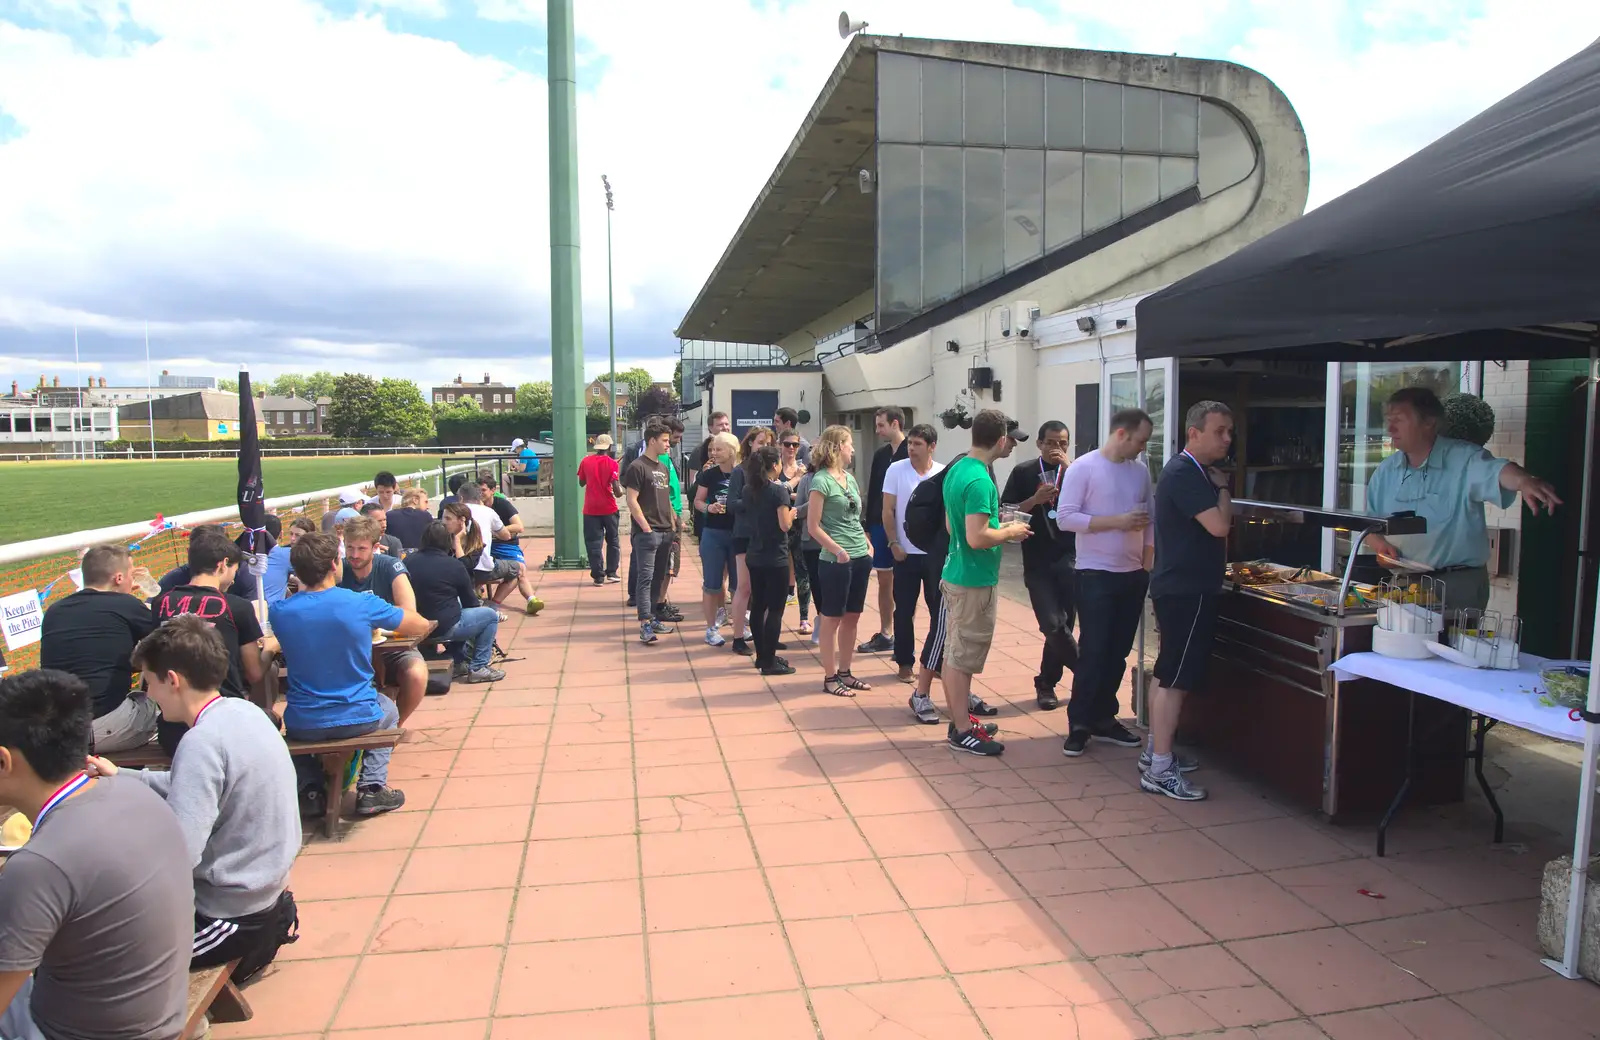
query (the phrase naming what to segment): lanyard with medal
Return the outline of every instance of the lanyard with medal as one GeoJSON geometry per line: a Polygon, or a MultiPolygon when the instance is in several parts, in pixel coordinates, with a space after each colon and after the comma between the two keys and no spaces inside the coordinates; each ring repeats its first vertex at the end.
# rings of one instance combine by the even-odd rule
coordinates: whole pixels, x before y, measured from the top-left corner
{"type": "MultiPolygon", "coordinates": [[[[1058,496],[1064,477],[1064,465],[1057,463],[1054,483],[1058,496]]],[[[1049,520],[1057,520],[1059,510],[1053,503],[1046,513],[1049,520]]],[[[1042,457],[1039,461],[1040,481],[1043,482],[1047,471],[1046,466],[1042,457]]]]}
{"type": "Polygon", "coordinates": [[[48,813],[59,804],[86,786],[90,781],[90,777],[84,772],[80,772],[54,792],[41,808],[39,813],[34,821],[33,827],[36,832],[48,813]]]}

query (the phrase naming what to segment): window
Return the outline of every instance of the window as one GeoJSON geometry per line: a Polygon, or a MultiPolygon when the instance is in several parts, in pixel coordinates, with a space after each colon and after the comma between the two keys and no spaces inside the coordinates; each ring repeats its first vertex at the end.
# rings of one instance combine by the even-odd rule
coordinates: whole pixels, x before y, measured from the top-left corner
{"type": "Polygon", "coordinates": [[[277,411],[277,423],[280,425],[284,425],[287,423],[286,412],[284,411],[277,411]]]}
{"type": "Polygon", "coordinates": [[[505,399],[505,404],[510,405],[514,404],[514,393],[509,392],[504,395],[505,399]]]}
{"type": "Polygon", "coordinates": [[[498,393],[492,395],[493,403],[498,404],[502,404],[502,395],[498,393]]]}
{"type": "Polygon", "coordinates": [[[453,392],[446,395],[447,397],[447,402],[454,403],[455,399],[455,395],[453,392]]]}
{"type": "Polygon", "coordinates": [[[1255,143],[1231,111],[1189,94],[975,63],[880,52],[877,90],[879,142],[877,150],[878,330],[894,325],[1198,186],[1202,198],[1246,179],[1255,167],[1255,143]]]}
{"type": "Polygon", "coordinates": [[[433,395],[434,403],[443,403],[445,399],[445,394],[436,391],[433,395]]]}
{"type": "Polygon", "coordinates": [[[295,411],[291,413],[293,425],[298,426],[303,425],[302,418],[303,413],[300,411],[295,411]]]}

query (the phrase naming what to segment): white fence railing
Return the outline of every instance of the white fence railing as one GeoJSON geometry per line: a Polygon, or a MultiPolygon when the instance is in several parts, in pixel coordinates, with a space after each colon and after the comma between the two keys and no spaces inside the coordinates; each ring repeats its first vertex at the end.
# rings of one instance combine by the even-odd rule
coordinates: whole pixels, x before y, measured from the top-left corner
{"type": "MultiPolygon", "coordinates": [[[[0,566],[73,551],[90,546],[136,539],[150,532],[149,520],[0,545],[0,566]]],[[[164,518],[179,527],[238,520],[237,503],[230,505],[186,513],[164,518]]],[[[315,500],[337,499],[340,493],[353,485],[345,485],[268,499],[265,504],[269,510],[295,509],[315,500]]],[[[473,469],[472,465],[459,465],[444,471],[438,468],[397,475],[399,480],[417,480],[434,496],[442,494],[441,484],[453,473],[473,469]]]]}

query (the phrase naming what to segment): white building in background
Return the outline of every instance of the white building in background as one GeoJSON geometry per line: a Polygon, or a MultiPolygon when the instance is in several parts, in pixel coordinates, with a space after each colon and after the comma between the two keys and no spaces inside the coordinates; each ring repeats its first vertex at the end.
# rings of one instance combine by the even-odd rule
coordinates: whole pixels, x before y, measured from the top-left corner
{"type": "MultiPolygon", "coordinates": [[[[1047,418],[1068,423],[1079,451],[1094,443],[1134,362],[1055,351],[1131,331],[1131,301],[1215,261],[1301,215],[1308,195],[1306,135],[1287,97],[1260,73],[1227,62],[1067,49],[857,35],[850,41],[808,116],[677,330],[684,341],[732,341],[780,347],[784,363],[760,373],[761,386],[791,408],[820,375],[813,424],[840,423],[857,430],[858,448],[870,449],[873,410],[891,404],[940,429],[939,458],[950,458],[970,445],[965,429],[940,424],[941,412],[999,407],[1031,429],[1047,418]],[[1105,311],[1089,333],[1055,316],[1105,311]]],[[[714,363],[702,377],[710,397],[701,410],[728,410],[726,366],[714,363]]],[[[1158,369],[1146,377],[1150,397],[1163,393],[1158,369]]],[[[736,378],[744,393],[757,372],[736,378]]],[[[872,452],[857,450],[863,470],[872,452]]]]}
{"type": "Polygon", "coordinates": [[[0,400],[0,457],[25,455],[37,457],[93,457],[103,455],[106,442],[118,439],[119,431],[116,409],[111,407],[46,407],[0,400]]]}

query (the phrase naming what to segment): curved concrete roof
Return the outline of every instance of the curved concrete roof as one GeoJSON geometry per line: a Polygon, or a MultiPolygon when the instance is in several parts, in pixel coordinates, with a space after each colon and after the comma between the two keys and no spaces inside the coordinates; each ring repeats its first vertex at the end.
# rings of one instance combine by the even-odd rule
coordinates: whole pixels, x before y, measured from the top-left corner
{"type": "Polygon", "coordinates": [[[771,344],[874,287],[876,197],[859,191],[858,171],[875,168],[876,58],[880,50],[1038,71],[1195,94],[1222,103],[1240,115],[1257,139],[1265,169],[1262,203],[1282,207],[1295,217],[1303,211],[1308,192],[1309,164],[1303,128],[1287,97],[1265,75],[1224,61],[1060,48],[859,35],[852,38],[797,133],[676,331],[680,338],[771,344]]]}

